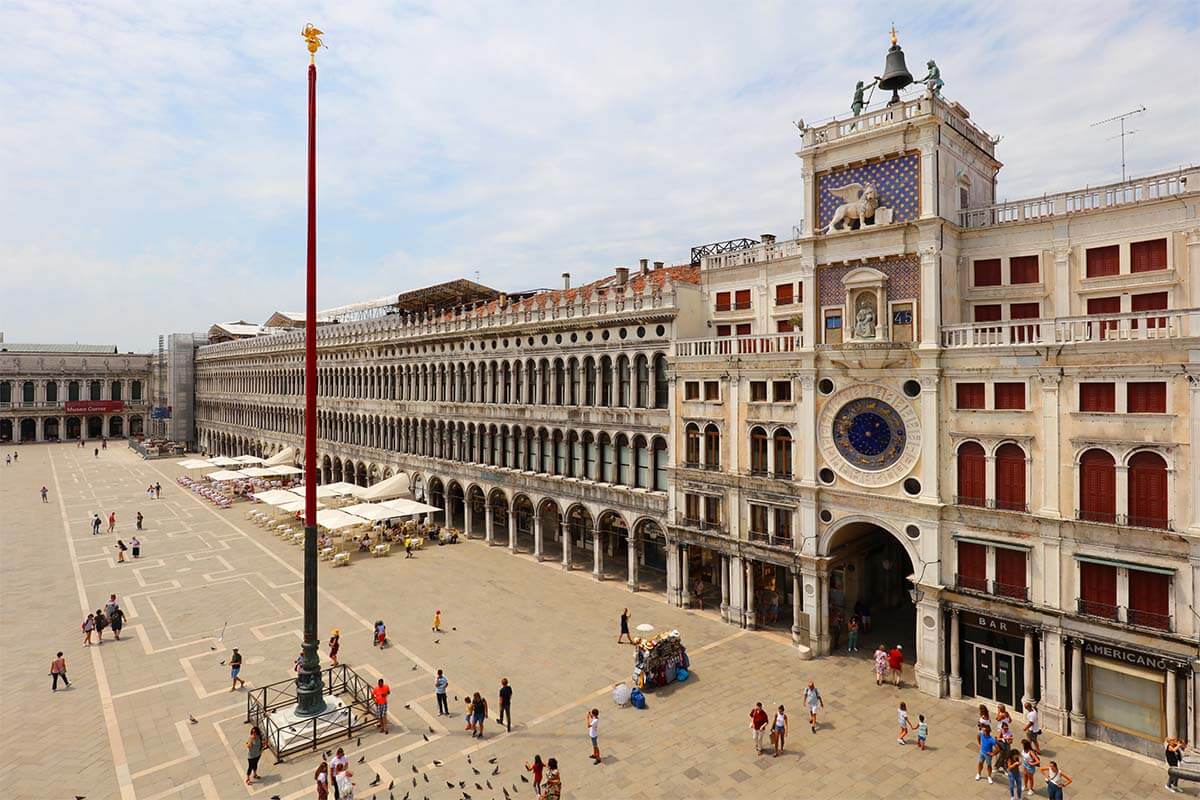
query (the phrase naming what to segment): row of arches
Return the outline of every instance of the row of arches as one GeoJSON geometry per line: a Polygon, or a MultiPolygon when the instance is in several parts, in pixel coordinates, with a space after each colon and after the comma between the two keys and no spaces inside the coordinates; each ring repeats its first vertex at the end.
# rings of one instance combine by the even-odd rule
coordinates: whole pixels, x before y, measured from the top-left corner
{"type": "Polygon", "coordinates": [[[119,415],[103,416],[98,415],[85,417],[74,416],[62,417],[0,419],[0,441],[32,442],[78,440],[82,438],[97,439],[105,437],[114,438],[143,435],[144,424],[142,415],[130,415],[127,420],[119,415]]]}
{"type": "Polygon", "coordinates": [[[113,380],[107,382],[108,396],[104,398],[105,381],[99,380],[84,381],[80,380],[60,381],[55,380],[39,381],[26,380],[21,382],[7,381],[0,381],[0,404],[23,403],[31,404],[37,402],[55,403],[64,401],[73,402],[84,400],[97,401],[106,400],[125,401],[125,385],[129,384],[129,401],[142,401],[144,385],[142,380],[113,380]]]}

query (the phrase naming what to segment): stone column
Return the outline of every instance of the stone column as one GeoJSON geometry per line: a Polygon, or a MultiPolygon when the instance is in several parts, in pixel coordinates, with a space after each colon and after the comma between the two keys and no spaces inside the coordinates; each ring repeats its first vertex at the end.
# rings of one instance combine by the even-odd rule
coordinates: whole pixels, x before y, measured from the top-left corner
{"type": "Polygon", "coordinates": [[[538,562],[544,561],[544,532],[543,528],[542,517],[540,513],[535,513],[534,518],[534,556],[538,562]]]}
{"type": "Polygon", "coordinates": [[[603,580],[603,551],[601,547],[600,531],[593,531],[593,578],[596,580],[603,580]]]}
{"type": "Polygon", "coordinates": [[[729,612],[730,608],[729,604],[730,596],[729,573],[729,557],[722,554],[720,557],[720,572],[721,590],[720,611],[722,620],[729,622],[729,612]]]}
{"type": "Polygon", "coordinates": [[[959,613],[958,609],[951,609],[950,638],[950,660],[949,695],[952,699],[962,699],[962,680],[960,672],[960,624],[959,613]]]}
{"type": "Polygon", "coordinates": [[[798,571],[793,568],[791,575],[792,577],[792,592],[793,624],[791,628],[792,640],[794,644],[801,644],[802,629],[800,625],[802,609],[802,587],[800,577],[798,571]]]}
{"type": "Polygon", "coordinates": [[[1070,714],[1070,732],[1072,737],[1079,739],[1086,739],[1086,716],[1083,711],[1085,707],[1085,702],[1083,694],[1083,640],[1073,639],[1070,642],[1072,649],[1072,669],[1071,686],[1072,708],[1070,714]]]}
{"type": "MultiPolygon", "coordinates": [[[[1061,243],[1053,249],[1054,262],[1053,295],[1053,306],[1050,316],[1059,317],[1073,316],[1070,304],[1071,293],[1070,258],[1071,248],[1065,243],[1061,243]]],[[[1051,331],[1042,330],[1042,336],[1048,338],[1051,331]]]]}
{"type": "Polygon", "coordinates": [[[685,608],[691,608],[692,596],[690,590],[689,561],[689,551],[687,546],[682,546],[679,548],[680,562],[681,590],[681,606],[685,608]]]}
{"type": "Polygon", "coordinates": [[[1166,680],[1166,726],[1167,736],[1178,736],[1179,732],[1178,717],[1178,678],[1174,669],[1169,666],[1165,674],[1166,680]]]}
{"type": "Polygon", "coordinates": [[[745,559],[745,582],[744,627],[751,630],[756,629],[755,585],[754,580],[753,561],[745,559]]]}
{"type": "MultiPolygon", "coordinates": [[[[938,348],[940,340],[940,308],[942,283],[941,272],[941,250],[935,243],[920,246],[920,267],[921,275],[919,348],[938,348]]],[[[924,429],[930,437],[934,437],[937,427],[924,429]]]]}
{"type": "Polygon", "coordinates": [[[1023,670],[1024,694],[1021,701],[1023,707],[1026,702],[1032,702],[1035,696],[1033,684],[1035,680],[1034,663],[1034,632],[1027,628],[1024,633],[1023,670]]]}
{"type": "MultiPolygon", "coordinates": [[[[816,396],[815,392],[816,370],[803,370],[799,378],[800,391],[798,420],[802,430],[817,430],[816,396]]],[[[793,444],[799,451],[798,477],[802,486],[816,486],[816,472],[818,436],[798,436],[793,444]]],[[[815,337],[817,328],[813,328],[811,334],[806,331],[806,345],[808,336],[815,337]]],[[[806,316],[805,324],[808,329],[809,324],[806,316]]]]}
{"type": "MultiPolygon", "coordinates": [[[[1200,459],[1195,455],[1196,443],[1200,443],[1200,379],[1190,383],[1189,432],[1192,448],[1190,448],[1190,493],[1191,517],[1189,532],[1195,535],[1200,535],[1200,459]]],[[[1200,274],[1200,232],[1195,237],[1197,245],[1188,244],[1197,257],[1192,262],[1194,269],[1193,276],[1200,274]]],[[[1200,279],[1192,280],[1194,293],[1200,291],[1200,279]]],[[[1196,703],[1200,706],[1200,697],[1196,703]]]]}
{"type": "Polygon", "coordinates": [[[627,536],[627,585],[630,591],[637,591],[638,587],[638,561],[637,544],[636,539],[632,536],[627,536]]]}
{"type": "Polygon", "coordinates": [[[490,503],[485,501],[485,540],[488,545],[493,545],[495,541],[494,533],[493,518],[494,514],[493,509],[490,503]]]}
{"type": "Polygon", "coordinates": [[[919,377],[922,390],[920,398],[920,410],[922,426],[921,447],[920,499],[924,502],[937,505],[940,501],[938,490],[939,451],[939,437],[938,433],[941,428],[939,417],[939,380],[935,369],[919,377]]]}
{"type": "Polygon", "coordinates": [[[507,522],[508,544],[507,545],[510,552],[515,553],[517,549],[517,536],[518,516],[514,510],[510,510],[509,514],[509,518],[507,522]]]}
{"type": "Polygon", "coordinates": [[[1042,390],[1042,428],[1041,445],[1043,453],[1041,468],[1043,470],[1042,503],[1037,513],[1042,516],[1057,518],[1061,516],[1060,497],[1061,474],[1059,438],[1060,403],[1059,390],[1062,376],[1058,373],[1040,374],[1042,390]]]}
{"type": "Polygon", "coordinates": [[[572,555],[573,532],[569,526],[560,524],[562,532],[562,559],[561,563],[563,571],[570,571],[572,566],[572,555]]]}
{"type": "Polygon", "coordinates": [[[469,501],[464,500],[463,509],[464,507],[464,533],[466,538],[469,540],[474,533],[473,522],[473,515],[471,506],[469,501]]]}
{"type": "Polygon", "coordinates": [[[830,650],[828,595],[828,574],[814,569],[802,567],[801,573],[809,622],[809,644],[814,656],[827,655],[830,650]]]}
{"type": "Polygon", "coordinates": [[[727,622],[741,627],[745,596],[743,559],[738,556],[728,556],[728,583],[730,594],[727,610],[727,622]]]}
{"type": "Polygon", "coordinates": [[[678,606],[680,602],[678,583],[678,560],[677,556],[678,544],[669,540],[665,544],[666,560],[666,602],[672,606],[678,606]]]}

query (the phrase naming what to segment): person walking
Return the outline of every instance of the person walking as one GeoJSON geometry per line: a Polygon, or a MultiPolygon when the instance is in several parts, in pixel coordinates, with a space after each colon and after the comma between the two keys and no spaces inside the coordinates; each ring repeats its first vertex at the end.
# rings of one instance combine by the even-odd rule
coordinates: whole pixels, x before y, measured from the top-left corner
{"type": "Polygon", "coordinates": [[[97,458],[98,458],[99,452],[99,448],[95,448],[94,451],[94,457],[97,458]]]}
{"type": "MultiPolygon", "coordinates": [[[[1168,737],[1164,743],[1164,751],[1165,759],[1169,769],[1179,765],[1182,757],[1182,753],[1186,747],[1186,741],[1175,737],[1168,737]]],[[[1168,774],[1168,778],[1165,788],[1170,791],[1179,793],[1182,791],[1179,787],[1179,777],[1168,774]]]]}
{"type": "Polygon", "coordinates": [[[1021,750],[1019,754],[1021,759],[1023,779],[1027,795],[1034,793],[1034,777],[1040,764],[1040,756],[1032,749],[1031,742],[1027,739],[1023,739],[1021,743],[1021,750]]]}
{"type": "Polygon", "coordinates": [[[899,728],[897,743],[904,746],[907,742],[907,736],[911,730],[916,727],[911,722],[905,701],[901,702],[898,707],[897,714],[897,720],[899,728]]]}
{"type": "Polygon", "coordinates": [[[629,643],[634,644],[629,629],[630,612],[628,608],[624,608],[620,617],[620,625],[617,643],[622,643],[622,637],[629,643]]]}
{"type": "Polygon", "coordinates": [[[1041,731],[1040,722],[1040,716],[1036,707],[1030,702],[1026,702],[1024,706],[1027,720],[1024,730],[1035,752],[1040,756],[1041,752],[1039,740],[1041,731]]]}
{"type": "Polygon", "coordinates": [[[52,692],[56,692],[58,683],[60,679],[64,682],[65,688],[69,688],[70,684],[69,680],[67,679],[66,662],[62,651],[58,651],[51,663],[49,673],[52,678],[52,692]]]}
{"type": "Polygon", "coordinates": [[[772,728],[770,737],[774,748],[773,757],[778,757],[784,750],[785,739],[788,732],[788,718],[785,712],[784,706],[780,705],[777,710],[772,728]]]}
{"type": "Polygon", "coordinates": [[[156,481],[154,485],[155,496],[156,500],[161,498],[161,482],[156,481]]]}
{"type": "Polygon", "coordinates": [[[329,655],[333,666],[338,666],[338,654],[340,647],[340,629],[332,629],[329,644],[329,655]]]}
{"type": "Polygon", "coordinates": [[[113,546],[117,552],[117,563],[125,563],[125,554],[127,547],[122,540],[118,539],[116,545],[113,546]]]}
{"type": "Polygon", "coordinates": [[[928,734],[928,724],[923,714],[918,714],[917,736],[918,748],[923,751],[926,749],[926,742],[928,734]]]}
{"type": "Polygon", "coordinates": [[[243,660],[238,648],[234,647],[229,662],[230,666],[231,684],[231,692],[237,690],[239,683],[243,688],[245,685],[245,681],[239,677],[239,675],[243,660]]]}
{"type": "Polygon", "coordinates": [[[497,723],[505,725],[508,732],[511,732],[511,700],[513,691],[506,677],[501,679],[501,684],[498,692],[500,709],[497,723]]]}
{"type": "Polygon", "coordinates": [[[440,609],[437,609],[433,618],[433,622],[431,630],[434,632],[442,632],[441,625],[441,614],[440,609]]]}
{"type": "Polygon", "coordinates": [[[1046,777],[1048,796],[1050,800],[1064,800],[1064,794],[1063,789],[1074,781],[1068,775],[1061,771],[1055,761],[1051,761],[1048,767],[1042,767],[1038,769],[1046,777]]]}
{"type": "Polygon", "coordinates": [[[471,696],[469,694],[464,696],[465,704],[465,713],[464,717],[465,725],[464,730],[472,732],[474,727],[473,722],[474,704],[471,696]]]}
{"type": "Polygon", "coordinates": [[[100,532],[101,524],[101,519],[98,513],[94,512],[91,524],[92,528],[92,535],[98,535],[100,532]]]}
{"type": "Polygon", "coordinates": [[[535,754],[532,763],[526,761],[525,766],[526,772],[533,772],[533,789],[536,797],[541,797],[541,789],[544,767],[540,754],[535,754]]]}
{"type": "Polygon", "coordinates": [[[763,755],[763,740],[767,730],[769,721],[768,715],[765,711],[761,702],[757,702],[750,713],[750,727],[752,732],[756,754],[759,756],[763,755]]]}
{"type": "Polygon", "coordinates": [[[115,531],[116,519],[115,511],[109,513],[108,520],[108,533],[112,533],[115,531]]]}
{"type": "Polygon", "coordinates": [[[975,780],[980,780],[985,774],[989,784],[994,782],[992,777],[994,757],[1000,752],[996,739],[992,736],[990,727],[983,726],[977,735],[977,740],[979,747],[975,780]]]}
{"type": "MultiPolygon", "coordinates": [[[[141,543],[139,538],[136,535],[131,538],[130,545],[132,557],[137,560],[140,556],[140,551],[141,543]]],[[[140,528],[140,517],[139,519],[139,530],[140,528]]]]}
{"type": "Polygon", "coordinates": [[[97,644],[102,644],[104,627],[107,627],[108,621],[102,610],[98,609],[95,613],[95,624],[97,636],[97,644]]]}
{"type": "Polygon", "coordinates": [[[599,718],[599,709],[593,708],[587,713],[587,725],[588,735],[592,745],[592,759],[594,764],[598,765],[602,762],[600,751],[598,744],[599,718]]]}
{"type": "Polygon", "coordinates": [[[882,686],[884,678],[888,665],[888,655],[883,644],[879,644],[874,654],[874,669],[877,686],[882,686]]]}
{"type": "Polygon", "coordinates": [[[562,789],[561,777],[556,758],[550,757],[547,762],[547,767],[541,800],[560,800],[562,789]]]}
{"type": "Polygon", "coordinates": [[[104,607],[104,612],[106,616],[110,618],[114,612],[119,606],[115,593],[111,593],[109,598],[104,607]]]}
{"type": "Polygon", "coordinates": [[[347,780],[354,775],[349,768],[349,762],[343,748],[339,747],[336,751],[335,756],[330,764],[331,772],[331,782],[333,783],[335,799],[341,797],[341,786],[344,782],[348,787],[353,785],[347,780]],[[345,775],[346,781],[341,777],[345,775]]]}
{"type": "Polygon", "coordinates": [[[847,632],[847,652],[857,652],[859,649],[858,645],[859,633],[859,624],[857,618],[853,616],[849,620],[847,632]]]}
{"type": "Polygon", "coordinates": [[[890,675],[895,686],[899,688],[901,684],[902,673],[904,657],[902,649],[902,645],[897,644],[887,655],[888,667],[890,675]]]}
{"type": "Polygon", "coordinates": [[[92,634],[95,630],[95,615],[90,612],[82,624],[81,627],[85,635],[83,646],[91,646],[92,642],[92,634]]]}
{"type": "Polygon", "coordinates": [[[143,522],[144,518],[142,513],[139,510],[136,515],[136,530],[139,531],[143,530],[143,522]]]}
{"type": "Polygon", "coordinates": [[[122,609],[117,605],[108,616],[109,624],[116,640],[120,640],[120,633],[123,627],[125,615],[122,609]]]}
{"type": "Polygon", "coordinates": [[[442,670],[438,668],[435,680],[435,693],[437,701],[438,711],[438,716],[450,716],[448,705],[447,696],[448,679],[444,675],[442,670]]]}
{"type": "Polygon", "coordinates": [[[472,698],[472,738],[484,738],[484,728],[488,713],[487,702],[478,692],[474,692],[472,698]]]}
{"type": "Polygon", "coordinates": [[[46,486],[43,486],[40,491],[41,497],[43,503],[48,503],[48,490],[46,486]]]}
{"type": "Polygon", "coordinates": [[[1010,800],[1022,800],[1023,792],[1022,765],[1021,755],[1014,750],[1010,750],[1007,755],[1004,765],[1010,794],[1010,800]]]}
{"type": "Polygon", "coordinates": [[[317,795],[317,800],[328,800],[329,794],[329,765],[324,751],[320,757],[320,762],[313,776],[317,795]]]}
{"type": "Polygon", "coordinates": [[[252,785],[254,779],[259,779],[257,772],[257,767],[262,753],[263,743],[261,732],[258,726],[253,726],[250,731],[249,739],[246,744],[247,752],[247,768],[245,782],[246,785],[252,785]]]}
{"type": "Polygon", "coordinates": [[[815,734],[817,729],[817,717],[818,709],[823,707],[823,700],[813,681],[810,680],[804,692],[804,702],[809,711],[811,732],[815,734]]]}
{"type": "Polygon", "coordinates": [[[388,707],[388,697],[391,691],[389,686],[385,682],[383,678],[379,678],[376,686],[372,690],[372,697],[378,709],[380,733],[388,734],[388,719],[387,715],[388,707]]]}
{"type": "Polygon", "coordinates": [[[1015,752],[1013,749],[1013,741],[1014,737],[1010,727],[1007,722],[1001,722],[999,726],[999,730],[996,736],[999,749],[998,757],[995,765],[997,771],[1004,771],[1007,767],[1008,757],[1011,752],[1015,752]]]}

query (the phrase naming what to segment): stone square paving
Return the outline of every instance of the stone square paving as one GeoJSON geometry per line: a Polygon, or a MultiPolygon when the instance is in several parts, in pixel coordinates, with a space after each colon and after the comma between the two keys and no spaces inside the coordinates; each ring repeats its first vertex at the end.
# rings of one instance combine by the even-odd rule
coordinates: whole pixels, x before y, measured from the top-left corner
{"type": "MultiPolygon", "coordinates": [[[[421,551],[416,558],[356,558],[349,568],[321,566],[320,631],[342,630],[341,660],[371,679],[383,675],[391,685],[391,731],[346,742],[360,799],[462,800],[461,780],[472,800],[533,798],[521,765],[535,753],[560,760],[566,797],[641,800],[660,798],[1006,798],[1006,786],[974,782],[974,704],[930,698],[912,689],[876,688],[865,653],[802,663],[784,638],[723,625],[714,613],[673,609],[658,594],[630,594],[621,583],[605,583],[476,542],[421,551]],[[681,630],[694,666],[690,680],[650,694],[646,711],[616,708],[609,697],[613,684],[630,676],[632,649],[615,643],[617,616],[628,605],[634,622],[681,630]],[[478,690],[493,701],[501,675],[514,685],[514,727],[510,735],[491,723],[484,741],[473,740],[462,730],[461,717],[437,718],[432,686],[436,668],[446,670],[452,698],[478,690]],[[792,732],[784,757],[754,757],[746,715],[757,700],[788,706],[792,732]],[[895,744],[895,708],[901,699],[930,722],[929,750],[895,744]],[[827,701],[818,734],[809,733],[801,707],[802,688],[812,678],[827,701]],[[592,765],[584,715],[593,705],[601,710],[603,765],[592,765]],[[369,647],[371,623],[384,618],[395,646],[382,651],[369,647]],[[430,633],[433,609],[441,608],[446,634],[430,633]]],[[[245,657],[243,676],[251,687],[289,678],[301,636],[301,551],[248,522],[245,502],[221,511],[175,484],[180,470],[172,461],[145,462],[120,443],[100,452],[53,443],[19,447],[20,461],[0,472],[5,691],[0,712],[0,741],[9,761],[0,797],[15,798],[310,798],[316,756],[299,754],[278,765],[265,753],[257,785],[243,785],[246,693],[229,691],[227,658],[235,645],[245,657]],[[79,627],[86,610],[101,606],[115,592],[129,616],[121,639],[85,649],[79,627]],[[139,509],[146,518],[141,559],[116,564],[115,540],[130,538],[139,509]],[[59,648],[66,654],[72,688],[51,694],[46,669],[59,648]],[[91,512],[117,513],[117,534],[90,535],[91,512]],[[162,499],[147,500],[145,488],[159,480],[162,499]]],[[[1164,796],[1165,765],[1103,746],[1047,735],[1045,751],[1076,779],[1068,798],[1138,798],[1164,796]]]]}

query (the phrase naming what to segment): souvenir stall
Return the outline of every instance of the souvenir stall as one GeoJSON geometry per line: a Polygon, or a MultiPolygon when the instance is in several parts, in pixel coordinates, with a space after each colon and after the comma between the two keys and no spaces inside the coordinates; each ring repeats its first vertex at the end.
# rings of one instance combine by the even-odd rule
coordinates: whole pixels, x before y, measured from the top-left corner
{"type": "Polygon", "coordinates": [[[690,663],[678,629],[648,638],[635,638],[635,665],[632,677],[632,686],[648,690],[687,678],[690,663]]]}

